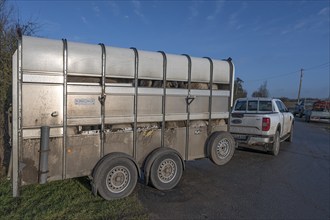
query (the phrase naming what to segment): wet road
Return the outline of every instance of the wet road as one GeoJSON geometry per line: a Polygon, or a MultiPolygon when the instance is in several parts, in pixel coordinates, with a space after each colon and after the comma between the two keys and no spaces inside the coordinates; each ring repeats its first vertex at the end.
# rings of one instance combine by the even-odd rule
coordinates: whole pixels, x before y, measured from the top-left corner
{"type": "Polygon", "coordinates": [[[325,129],[326,125],[308,123],[296,120],[293,143],[282,142],[279,155],[275,157],[260,151],[246,150],[236,150],[233,159],[225,166],[216,166],[207,159],[188,162],[180,183],[175,189],[164,192],[139,184],[137,188],[137,193],[141,202],[148,211],[151,219],[236,219],[240,218],[249,219],[330,219],[330,129],[325,129]]]}

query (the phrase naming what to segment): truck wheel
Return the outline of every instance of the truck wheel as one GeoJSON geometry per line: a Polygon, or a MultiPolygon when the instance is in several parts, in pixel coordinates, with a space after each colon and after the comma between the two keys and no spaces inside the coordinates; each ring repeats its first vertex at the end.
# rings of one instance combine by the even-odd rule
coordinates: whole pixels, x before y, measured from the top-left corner
{"type": "Polygon", "coordinates": [[[235,141],[229,132],[216,132],[211,135],[207,146],[208,148],[208,155],[213,162],[214,163],[218,165],[223,165],[230,161],[234,153],[235,147],[235,141]]]}
{"type": "Polygon", "coordinates": [[[107,200],[111,200],[125,197],[131,194],[135,187],[137,182],[138,177],[138,173],[135,165],[130,159],[126,158],[107,158],[97,166],[97,170],[95,172],[95,178],[94,176],[96,186],[99,193],[103,198],[107,200]]]}
{"type": "Polygon", "coordinates": [[[158,189],[161,190],[169,190],[175,187],[179,182],[182,176],[183,170],[182,162],[180,158],[177,154],[173,153],[166,153],[158,156],[154,161],[151,167],[150,174],[150,180],[153,186],[158,189]]]}
{"type": "Polygon", "coordinates": [[[276,131],[274,138],[274,140],[271,152],[272,155],[277,156],[279,152],[280,144],[280,140],[279,131],[276,131]]]}
{"type": "Polygon", "coordinates": [[[286,141],[291,143],[293,140],[293,129],[294,127],[292,123],[290,131],[290,135],[286,140],[286,141]]]}
{"type": "Polygon", "coordinates": [[[306,115],[305,117],[305,121],[309,123],[310,121],[310,116],[306,115]]]}

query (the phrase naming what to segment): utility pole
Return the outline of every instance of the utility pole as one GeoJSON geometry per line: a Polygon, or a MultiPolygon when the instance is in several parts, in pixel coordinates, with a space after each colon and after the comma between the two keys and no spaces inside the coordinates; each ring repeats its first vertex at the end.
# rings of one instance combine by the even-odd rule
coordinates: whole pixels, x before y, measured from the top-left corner
{"type": "Polygon", "coordinates": [[[301,87],[302,85],[303,71],[304,69],[299,70],[301,71],[300,77],[300,81],[298,95],[297,104],[299,104],[300,100],[301,87]]]}

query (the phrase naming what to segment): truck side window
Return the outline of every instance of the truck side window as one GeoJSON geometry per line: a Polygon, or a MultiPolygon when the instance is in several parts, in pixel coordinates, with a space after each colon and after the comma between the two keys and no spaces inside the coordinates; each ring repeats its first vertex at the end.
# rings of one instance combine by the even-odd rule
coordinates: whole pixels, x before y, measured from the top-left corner
{"type": "Polygon", "coordinates": [[[245,111],[246,109],[246,101],[237,101],[236,105],[235,106],[235,110],[240,111],[245,111]]]}
{"type": "Polygon", "coordinates": [[[258,106],[258,101],[249,101],[248,104],[248,111],[257,111],[258,109],[257,110],[258,106]]]}
{"type": "Polygon", "coordinates": [[[267,111],[271,112],[272,110],[272,105],[271,101],[259,101],[259,111],[267,111]]]}
{"type": "Polygon", "coordinates": [[[280,102],[282,106],[282,108],[284,112],[288,112],[288,110],[284,103],[282,102],[280,102]]]}
{"type": "Polygon", "coordinates": [[[283,106],[282,105],[280,101],[276,101],[276,104],[280,112],[284,112],[283,106]]]}

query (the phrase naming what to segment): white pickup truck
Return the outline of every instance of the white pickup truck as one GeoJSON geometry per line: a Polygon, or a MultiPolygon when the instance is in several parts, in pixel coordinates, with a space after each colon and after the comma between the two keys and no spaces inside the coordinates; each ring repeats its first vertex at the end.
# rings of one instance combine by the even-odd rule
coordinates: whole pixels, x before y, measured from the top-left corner
{"type": "Polygon", "coordinates": [[[311,109],[304,112],[305,114],[305,121],[308,122],[312,121],[319,122],[326,122],[330,123],[330,101],[316,101],[311,109]]]}
{"type": "Polygon", "coordinates": [[[230,131],[239,146],[250,147],[257,146],[261,146],[270,153],[276,156],[279,152],[280,142],[286,140],[291,142],[293,137],[293,132],[294,116],[288,110],[281,100],[269,98],[241,98],[236,100],[234,107],[231,113],[230,124],[230,131]]]}

